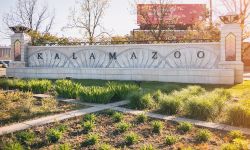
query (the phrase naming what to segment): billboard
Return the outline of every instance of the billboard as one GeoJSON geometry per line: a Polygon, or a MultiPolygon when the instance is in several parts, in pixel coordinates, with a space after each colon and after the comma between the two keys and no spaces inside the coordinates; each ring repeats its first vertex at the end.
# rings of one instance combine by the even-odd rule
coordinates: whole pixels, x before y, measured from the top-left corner
{"type": "Polygon", "coordinates": [[[170,26],[171,25],[175,27],[186,27],[195,24],[195,22],[205,20],[207,15],[207,11],[206,6],[205,4],[138,4],[137,7],[137,23],[141,28],[150,27],[161,24],[162,25],[170,26]]]}

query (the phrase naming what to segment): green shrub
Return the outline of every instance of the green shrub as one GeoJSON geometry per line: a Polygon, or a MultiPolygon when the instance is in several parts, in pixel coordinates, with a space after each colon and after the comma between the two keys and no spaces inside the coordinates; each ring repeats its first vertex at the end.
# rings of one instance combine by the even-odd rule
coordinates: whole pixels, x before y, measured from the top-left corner
{"type": "Polygon", "coordinates": [[[221,149],[224,150],[248,150],[249,148],[249,144],[247,140],[239,139],[235,139],[234,138],[233,143],[231,143],[223,144],[221,149]]]}
{"type": "Polygon", "coordinates": [[[165,113],[169,115],[173,115],[176,114],[181,111],[182,102],[178,99],[174,98],[176,97],[170,96],[164,96],[163,100],[160,103],[160,108],[161,112],[165,113]]]}
{"type": "Polygon", "coordinates": [[[82,86],[80,84],[74,83],[70,80],[57,80],[55,83],[55,89],[59,97],[66,98],[73,98],[73,99],[77,98],[77,97],[79,93],[82,88],[82,86]]]}
{"type": "Polygon", "coordinates": [[[6,87],[4,88],[12,90],[18,89],[22,91],[27,91],[29,90],[27,82],[23,80],[15,79],[5,79],[6,81],[2,83],[4,83],[8,84],[4,86],[6,87]]]}
{"type": "Polygon", "coordinates": [[[8,79],[1,79],[0,82],[0,88],[4,90],[8,90],[9,88],[10,82],[9,84],[10,80],[8,79]]]}
{"type": "Polygon", "coordinates": [[[131,145],[137,143],[138,143],[139,139],[139,137],[136,133],[132,132],[128,133],[125,137],[125,140],[124,140],[127,145],[131,145]]]}
{"type": "Polygon", "coordinates": [[[245,103],[244,101],[242,102],[234,105],[229,108],[227,113],[229,125],[230,124],[235,126],[250,127],[250,105],[245,103]]]}
{"type": "Polygon", "coordinates": [[[184,88],[180,91],[176,91],[172,93],[172,97],[173,96],[177,99],[183,102],[187,101],[187,99],[188,101],[190,97],[197,96],[201,95],[205,93],[205,89],[199,86],[189,86],[186,88],[184,88]]]}
{"type": "Polygon", "coordinates": [[[84,121],[88,121],[95,122],[96,120],[96,115],[94,114],[86,114],[84,117],[84,121]]]}
{"type": "Polygon", "coordinates": [[[48,80],[29,80],[27,81],[28,87],[28,89],[34,93],[40,94],[43,93],[48,92],[52,87],[52,82],[48,80]]]}
{"type": "Polygon", "coordinates": [[[54,129],[50,129],[47,133],[47,138],[50,143],[55,143],[61,139],[62,137],[62,132],[58,131],[60,130],[54,129]]]}
{"type": "Polygon", "coordinates": [[[137,85],[133,84],[116,83],[114,83],[116,82],[108,82],[107,85],[107,87],[113,91],[114,95],[112,98],[112,101],[116,101],[125,100],[131,92],[134,92],[139,91],[140,88],[137,85]]]}
{"type": "Polygon", "coordinates": [[[231,95],[226,90],[222,89],[217,89],[213,91],[205,93],[203,91],[203,95],[193,96],[188,99],[190,100],[186,100],[185,105],[187,107],[184,107],[186,113],[189,117],[201,120],[207,120],[209,119],[214,120],[221,115],[223,111],[226,104],[225,104],[228,99],[230,99],[231,95]]]}
{"type": "Polygon", "coordinates": [[[169,83],[168,84],[163,86],[164,87],[160,87],[161,91],[167,94],[172,93],[172,92],[180,89],[181,87],[181,86],[177,84],[173,84],[169,83]]]}
{"type": "Polygon", "coordinates": [[[33,91],[31,92],[39,94],[47,92],[52,89],[52,82],[48,80],[28,80],[10,79],[1,79],[0,83],[0,87],[2,87],[4,89],[18,89],[25,92],[28,91],[33,91]]]}
{"type": "Polygon", "coordinates": [[[142,150],[154,150],[156,149],[152,146],[154,145],[148,144],[150,145],[144,145],[139,149],[142,150]]]}
{"type": "Polygon", "coordinates": [[[114,92],[110,89],[105,87],[97,87],[91,86],[93,87],[87,87],[81,88],[83,89],[79,92],[80,100],[84,102],[98,103],[102,103],[103,104],[111,102],[112,97],[114,96],[114,92]]]}
{"type": "Polygon", "coordinates": [[[17,140],[22,143],[25,144],[29,145],[33,143],[35,139],[35,134],[32,132],[23,131],[16,134],[16,136],[17,140]]]}
{"type": "Polygon", "coordinates": [[[208,99],[204,96],[205,97],[201,96],[203,97],[192,97],[186,105],[186,112],[189,117],[201,120],[208,120],[208,119],[213,117],[214,113],[213,108],[214,110],[213,103],[213,102],[208,99]]]}
{"type": "Polygon", "coordinates": [[[64,124],[59,124],[61,125],[58,125],[56,129],[61,132],[63,133],[67,131],[68,130],[68,126],[64,124]]]}
{"type": "Polygon", "coordinates": [[[160,91],[162,90],[158,90],[154,93],[153,94],[153,98],[156,103],[160,103],[164,96],[166,96],[160,91]]]}
{"type": "Polygon", "coordinates": [[[136,118],[137,123],[145,123],[148,119],[147,115],[143,113],[141,114],[139,114],[136,118]]]}
{"type": "Polygon", "coordinates": [[[3,147],[4,150],[24,150],[24,148],[20,143],[12,141],[12,142],[5,143],[3,147]]]}
{"type": "Polygon", "coordinates": [[[205,129],[201,129],[197,132],[196,136],[196,140],[199,142],[206,142],[210,139],[212,134],[211,133],[209,130],[205,129]]]}
{"type": "Polygon", "coordinates": [[[94,122],[90,121],[85,121],[82,125],[84,129],[84,131],[88,133],[88,132],[93,131],[93,130],[95,127],[95,126],[94,122]]]}
{"type": "Polygon", "coordinates": [[[213,118],[215,118],[215,116],[220,116],[223,111],[223,110],[225,106],[226,101],[231,99],[232,96],[231,95],[227,90],[223,89],[216,89],[214,90],[208,94],[207,93],[207,97],[212,103],[213,101],[213,114],[214,114],[213,118]]]}
{"type": "Polygon", "coordinates": [[[153,121],[152,124],[152,132],[155,133],[161,133],[164,126],[163,122],[159,121],[153,121]]]}
{"type": "Polygon", "coordinates": [[[112,120],[115,122],[121,122],[123,120],[124,116],[122,113],[116,112],[112,115],[112,120]]]}
{"type": "Polygon", "coordinates": [[[180,123],[180,124],[177,128],[178,130],[186,133],[186,132],[190,131],[193,127],[194,126],[190,123],[186,122],[184,122],[180,123]]]}
{"type": "Polygon", "coordinates": [[[143,95],[143,94],[139,92],[140,93],[136,93],[134,94],[130,97],[130,101],[129,106],[133,109],[138,109],[140,110],[145,109],[149,109],[154,108],[155,104],[155,103],[151,95],[152,94],[147,94],[143,95]]]}
{"type": "Polygon", "coordinates": [[[225,89],[216,89],[212,91],[212,94],[216,96],[216,97],[221,99],[225,101],[230,100],[232,97],[231,93],[227,90],[225,89]]]}
{"type": "Polygon", "coordinates": [[[131,124],[125,122],[121,122],[117,124],[116,125],[117,131],[122,133],[128,130],[131,126],[131,124]]]}
{"type": "Polygon", "coordinates": [[[11,87],[12,85],[14,89],[18,89],[24,92],[30,91],[31,90],[27,82],[28,81],[20,80],[15,80],[13,81],[11,87]]]}
{"type": "Polygon", "coordinates": [[[114,150],[114,148],[109,144],[103,143],[105,144],[101,144],[98,149],[99,150],[114,150]]]}
{"type": "Polygon", "coordinates": [[[178,140],[178,137],[177,136],[169,135],[167,137],[166,135],[165,142],[167,145],[171,145],[175,144],[178,140]]]}
{"type": "Polygon", "coordinates": [[[64,144],[60,144],[58,150],[72,150],[72,148],[70,144],[66,143],[64,144]]]}
{"type": "Polygon", "coordinates": [[[244,139],[245,138],[242,132],[238,130],[234,130],[229,132],[229,137],[232,139],[230,140],[239,139],[244,139]]]}
{"type": "Polygon", "coordinates": [[[84,146],[95,145],[97,142],[98,144],[99,139],[99,135],[97,134],[91,133],[89,134],[88,134],[87,138],[83,143],[84,146]]]}

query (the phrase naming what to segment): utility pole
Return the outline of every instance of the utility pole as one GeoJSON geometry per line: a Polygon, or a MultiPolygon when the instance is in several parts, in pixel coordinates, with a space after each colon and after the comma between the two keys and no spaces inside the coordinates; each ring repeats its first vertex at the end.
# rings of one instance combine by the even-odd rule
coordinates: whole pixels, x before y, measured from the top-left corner
{"type": "Polygon", "coordinates": [[[213,9],[212,0],[210,0],[210,26],[212,26],[213,18],[213,9]]]}
{"type": "Polygon", "coordinates": [[[242,2],[243,4],[242,0],[240,0],[240,15],[242,15],[242,2]]]}

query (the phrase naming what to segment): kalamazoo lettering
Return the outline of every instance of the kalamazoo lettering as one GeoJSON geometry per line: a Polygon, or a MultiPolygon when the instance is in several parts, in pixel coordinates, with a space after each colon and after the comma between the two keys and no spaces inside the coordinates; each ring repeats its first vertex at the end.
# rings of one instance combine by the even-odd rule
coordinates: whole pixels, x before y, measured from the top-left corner
{"type": "MultiPolygon", "coordinates": [[[[117,60],[117,53],[115,52],[110,52],[108,53],[109,59],[110,60],[117,60]]],[[[173,55],[176,59],[180,59],[182,56],[181,52],[179,51],[175,51],[173,54],[173,55]]],[[[197,57],[201,59],[204,58],[205,58],[205,52],[203,51],[198,51],[197,53],[197,57]]],[[[138,59],[139,56],[134,52],[133,51],[129,59],[134,60],[138,59]]],[[[158,57],[158,52],[152,52],[152,56],[151,58],[155,60],[156,60],[160,57],[158,57]]],[[[89,53],[91,54],[87,57],[91,60],[95,60],[96,58],[96,57],[95,53],[89,53]]],[[[37,53],[37,59],[43,59],[43,53],[37,53]]],[[[54,57],[55,60],[60,59],[61,59],[60,54],[58,53],[56,53],[54,57]]],[[[72,57],[70,57],[74,60],[77,60],[78,58],[76,54],[77,53],[72,53],[72,57]]]]}

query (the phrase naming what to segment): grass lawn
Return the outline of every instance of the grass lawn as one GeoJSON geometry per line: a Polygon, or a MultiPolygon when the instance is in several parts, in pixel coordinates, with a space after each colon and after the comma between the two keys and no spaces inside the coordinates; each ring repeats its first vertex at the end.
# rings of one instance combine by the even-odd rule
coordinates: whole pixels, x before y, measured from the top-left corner
{"type": "Polygon", "coordinates": [[[126,114],[122,115],[118,113],[118,114],[112,111],[104,111],[90,115],[67,120],[42,126],[32,128],[32,129],[11,134],[0,137],[1,140],[0,145],[4,148],[13,144],[18,145],[24,148],[45,150],[46,149],[61,149],[67,147],[68,150],[72,149],[109,150],[120,149],[124,150],[131,149],[141,150],[162,149],[200,149],[204,150],[209,149],[219,149],[230,146],[238,146],[231,141],[237,138],[242,147],[246,148],[248,140],[248,137],[243,137],[240,133],[234,136],[225,132],[203,129],[195,127],[190,124],[183,124],[181,125],[170,122],[166,122],[149,118],[140,117],[126,114]]]}
{"type": "Polygon", "coordinates": [[[241,84],[238,84],[227,88],[232,94],[232,95],[241,99],[243,99],[250,100],[250,81],[245,81],[241,84]]]}

